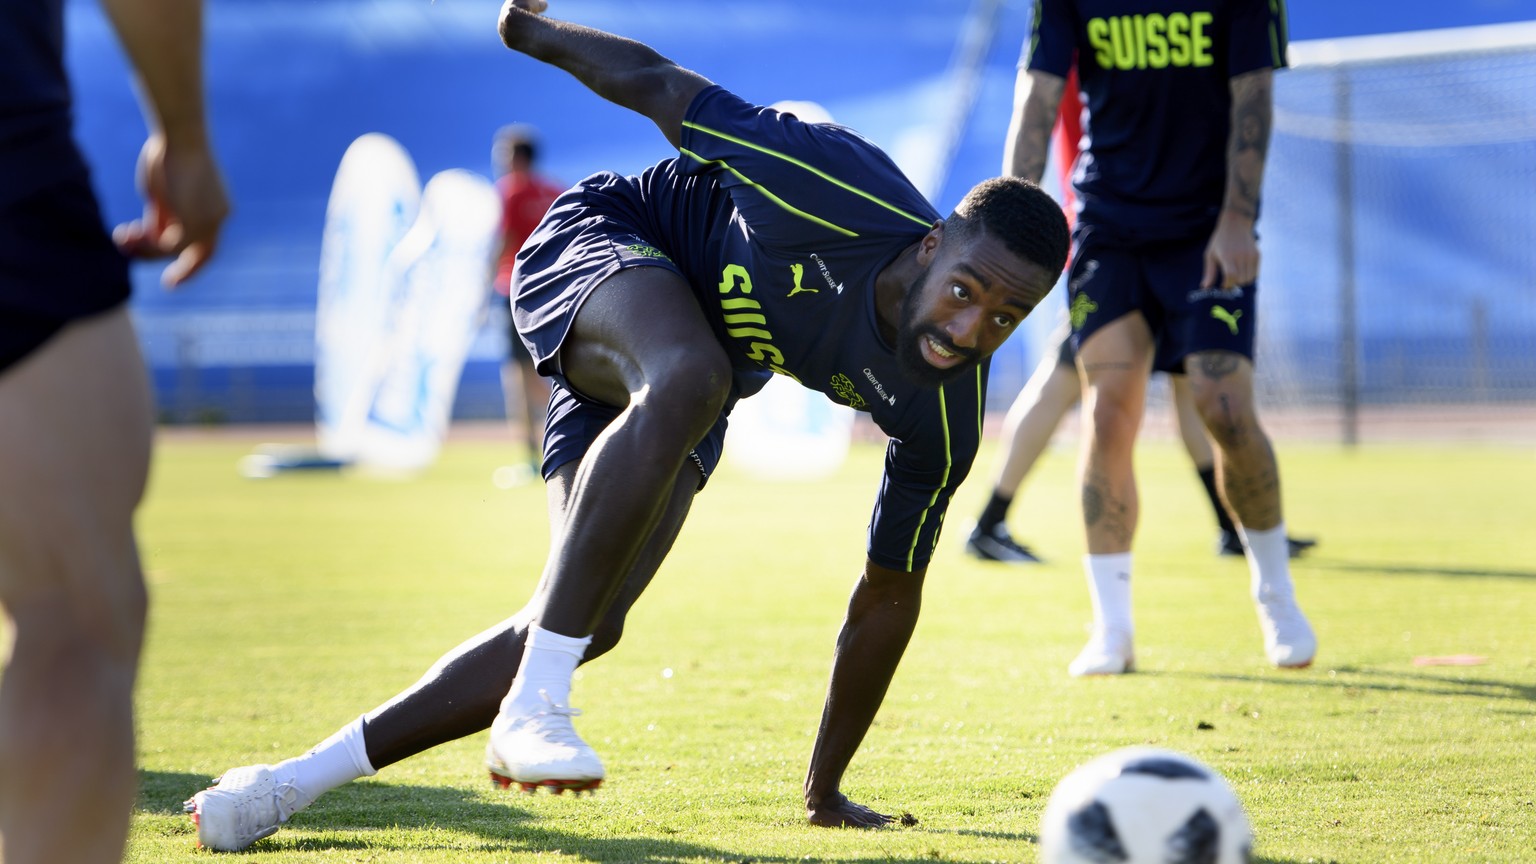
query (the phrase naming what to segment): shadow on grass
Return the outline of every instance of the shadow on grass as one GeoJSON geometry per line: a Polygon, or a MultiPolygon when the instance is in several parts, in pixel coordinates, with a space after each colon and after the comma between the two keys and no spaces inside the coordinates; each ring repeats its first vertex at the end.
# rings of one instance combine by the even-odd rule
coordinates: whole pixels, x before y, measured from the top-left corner
{"type": "Polygon", "coordinates": [[[1308,556],[1299,566],[1312,570],[1317,570],[1409,576],[1471,577],[1508,579],[1536,579],[1536,570],[1481,568],[1469,568],[1389,563],[1367,563],[1334,561],[1324,558],[1308,556]]]}
{"type": "MultiPolygon", "coordinates": [[[[1016,833],[969,829],[959,829],[952,831],[942,832],[963,836],[1008,841],[1038,847],[1040,838],[1034,833],[1016,833]]],[[[1305,861],[1316,861],[1316,859],[1289,859],[1255,856],[1252,860],[1252,864],[1301,864],[1305,861]]],[[[936,857],[924,860],[952,860],[947,857],[936,857]]],[[[1325,862],[1325,864],[1336,864],[1336,862],[1325,862]]]]}
{"type": "MultiPolygon", "coordinates": [[[[503,800],[489,801],[463,788],[354,783],[328,793],[322,802],[296,816],[291,825],[306,836],[280,832],[253,845],[251,852],[283,852],[451,850],[495,856],[558,852],[592,862],[630,862],[656,864],[704,859],[739,864],[796,864],[808,860],[845,860],[835,855],[758,855],[733,851],[725,847],[647,836],[613,837],[561,830],[557,819],[543,817],[517,805],[520,793],[508,793],[503,800]],[[408,838],[399,832],[425,832],[408,838]],[[478,845],[462,835],[478,837],[478,845]]],[[[182,816],[184,800],[207,786],[212,778],[199,774],[140,770],[139,811],[149,814],[182,816]]],[[[933,836],[975,836],[1036,845],[1035,835],[966,830],[926,832],[933,836]]],[[[933,853],[903,858],[880,858],[890,864],[932,864],[933,853]]],[[[943,860],[966,864],[970,859],[945,855],[943,860]]],[[[894,831],[924,831],[919,827],[883,829],[894,831]]],[[[850,852],[847,861],[862,858],[864,853],[850,852]]],[[[1294,864],[1275,860],[1266,864],[1294,864]]]]}
{"type": "Polygon", "coordinates": [[[1264,675],[1237,675],[1181,671],[1139,670],[1134,674],[1141,675],[1306,687],[1326,687],[1344,690],[1369,691],[1392,693],[1412,693],[1420,695],[1508,700],[1536,703],[1536,684],[1469,676],[1465,670],[1472,667],[1430,667],[1440,670],[1438,675],[1429,671],[1404,671],[1345,665],[1329,666],[1327,677],[1319,677],[1317,669],[1264,675]],[[1447,674],[1455,674],[1462,677],[1450,678],[1447,674]]]}

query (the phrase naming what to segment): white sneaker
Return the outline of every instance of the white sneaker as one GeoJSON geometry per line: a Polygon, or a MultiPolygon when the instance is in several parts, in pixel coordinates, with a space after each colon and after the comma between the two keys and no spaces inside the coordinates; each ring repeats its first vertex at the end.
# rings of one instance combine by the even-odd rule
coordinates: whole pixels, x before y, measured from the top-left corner
{"type": "Polygon", "coordinates": [[[491,728],[490,740],[487,746],[487,762],[492,781],[503,788],[510,788],[515,782],[523,791],[532,792],[539,788],[546,788],[557,794],[567,790],[578,792],[595,790],[606,776],[603,766],[594,750],[575,733],[571,718],[580,714],[579,710],[553,703],[541,689],[542,707],[529,716],[512,716],[504,712],[499,713],[491,728]]]}
{"type": "Polygon", "coordinates": [[[184,809],[198,827],[198,845],[212,850],[230,852],[239,851],[272,834],[293,815],[311,804],[313,800],[295,785],[275,779],[269,764],[233,768],[216,781],[216,785],[196,794],[184,803],[184,809]]]}
{"type": "Polygon", "coordinates": [[[1312,665],[1317,649],[1317,641],[1313,630],[1291,593],[1272,592],[1260,595],[1256,600],[1256,609],[1264,638],[1266,654],[1271,663],[1280,668],[1304,668],[1312,665]]]}
{"type": "Polygon", "coordinates": [[[1069,675],[1076,677],[1125,674],[1134,670],[1134,655],[1131,635],[1121,630],[1102,630],[1095,628],[1087,644],[1069,666],[1069,675]]]}

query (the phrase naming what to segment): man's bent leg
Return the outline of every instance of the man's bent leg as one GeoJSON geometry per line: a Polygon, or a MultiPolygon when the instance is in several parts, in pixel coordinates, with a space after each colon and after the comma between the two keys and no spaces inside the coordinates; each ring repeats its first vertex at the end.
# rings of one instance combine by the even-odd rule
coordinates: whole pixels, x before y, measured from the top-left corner
{"type": "Polygon", "coordinates": [[[563,528],[555,534],[520,666],[492,728],[489,758],[493,768],[515,783],[579,789],[595,787],[606,774],[594,751],[574,733],[569,697],[571,677],[594,633],[664,515],[676,481],[694,448],[718,420],[731,390],[732,366],[687,284],[674,270],[639,266],[610,276],[585,299],[559,352],[559,368],[571,390],[587,399],[622,409],[614,420],[590,443],[577,470],[563,528]]]}
{"type": "Polygon", "coordinates": [[[1084,560],[1094,615],[1094,625],[1088,644],[1068,668],[1074,676],[1124,673],[1134,668],[1133,627],[1131,608],[1131,546],[1139,514],[1133,466],[1134,445],[1142,417],[1153,350],[1152,336],[1143,316],[1134,313],[1121,317],[1096,331],[1085,340],[1078,355],[1079,370],[1085,383],[1084,436],[1080,465],[1082,504],[1088,552],[1084,560]]]}
{"type": "Polygon", "coordinates": [[[14,645],[0,684],[0,859],[15,864],[120,861],[136,790],[132,699],[147,603],[132,532],[132,515],[143,493],[149,463],[152,411],[143,366],[126,311],[120,308],[67,326],[31,355],[0,374],[0,598],[14,625],[14,645]]]}
{"type": "MultiPolygon", "coordinates": [[[[347,726],[305,754],[271,766],[249,766],[226,772],[224,785],[267,783],[265,801],[232,793],[243,809],[261,811],[259,819],[227,806],[216,819],[205,812],[199,816],[200,842],[209,847],[235,852],[268,835],[299,810],[329,790],[438,745],[489,729],[521,658],[531,615],[525,610],[461,644],[442,657],[415,684],[347,726]],[[258,826],[257,830],[236,831],[240,823],[258,826]]],[[[680,530],[699,482],[696,470],[690,464],[680,474],[661,525],[648,542],[595,635],[584,662],[608,652],[618,641],[628,612],[653,577],[680,530]]],[[[549,479],[550,511],[553,532],[560,532],[577,465],[574,461],[558,468],[549,479]]],[[[223,796],[215,789],[196,795],[189,803],[195,813],[223,796]]]]}
{"type": "Polygon", "coordinates": [[[687,285],[671,270],[643,267],[618,272],[595,290],[582,307],[560,353],[561,369],[572,389],[584,397],[624,409],[613,423],[593,442],[577,469],[562,529],[556,535],[544,574],[543,601],[537,613],[538,626],[573,638],[591,635],[663,515],[675,484],[694,447],[718,420],[731,387],[731,365],[687,285]]]}
{"type": "Polygon", "coordinates": [[[1224,495],[1237,521],[1250,564],[1251,592],[1256,603],[1268,657],[1273,664],[1286,669],[1310,666],[1316,654],[1316,639],[1309,622],[1296,603],[1289,568],[1290,547],[1283,518],[1278,467],[1271,442],[1260,425],[1254,403],[1252,362],[1239,354],[1223,351],[1206,351],[1190,355],[1185,364],[1196,406],[1217,450],[1217,475],[1224,495]]]}
{"type": "MultiPolygon", "coordinates": [[[[369,762],[377,770],[435,746],[488,729],[520,663],[535,601],[516,615],[462,643],[443,657],[414,685],[366,715],[364,734],[369,762]]],[[[588,662],[612,649],[619,641],[627,614],[652,579],[672,545],[688,513],[698,482],[698,473],[690,464],[678,475],[661,524],[649,539],[597,630],[582,662],[588,662]]],[[[552,527],[560,532],[578,465],[572,462],[558,468],[549,480],[552,527]]]]}

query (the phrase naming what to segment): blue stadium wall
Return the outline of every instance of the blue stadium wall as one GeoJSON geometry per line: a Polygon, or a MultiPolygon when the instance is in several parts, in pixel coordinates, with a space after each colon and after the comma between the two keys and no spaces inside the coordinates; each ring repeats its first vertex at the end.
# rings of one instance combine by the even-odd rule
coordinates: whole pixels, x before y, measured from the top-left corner
{"type": "MultiPolygon", "coordinates": [[[[545,172],[569,183],[598,168],[634,172],[673,153],[651,124],[593,96],[564,74],[505,50],[495,36],[497,4],[456,0],[208,0],[206,63],[214,136],[237,204],[216,260],[190,287],[172,294],[158,287],[159,265],[135,265],[132,308],[157,388],[161,416],[169,422],[309,422],[313,415],[313,323],[321,231],[331,179],[343,151],[360,134],[385,131],[408,148],[423,179],[442,169],[466,168],[488,174],[490,141],[500,124],[530,122],[543,130],[545,172]]],[[[1027,25],[1029,4],[1023,0],[853,0],[820,4],[702,0],[646,4],[557,0],[552,12],[648,42],[664,54],[753,100],[812,99],[892,152],[941,210],[948,210],[974,182],[997,173],[1018,53],[1027,25]],[[967,26],[980,20],[986,33],[973,78],[956,68],[967,26]]],[[[68,6],[69,63],[77,96],[77,137],[95,169],[95,182],[109,222],[126,221],[139,210],[131,169],[145,130],[120,51],[95,2],[71,0],[68,6]]],[[[1374,4],[1292,0],[1289,17],[1293,40],[1536,18],[1532,0],[1477,0],[1461,4],[1399,3],[1387,24],[1368,14],[1374,4]]],[[[502,410],[496,371],[504,336],[488,328],[475,341],[454,412],[460,419],[498,417],[502,410]]],[[[1044,347],[1056,306],[1049,306],[995,360],[993,402],[1005,407],[1044,347]]],[[[1401,334],[1387,333],[1364,350],[1389,352],[1401,334]]],[[[1302,354],[1328,355],[1329,335],[1302,354]]],[[[1449,252],[1436,266],[1453,272],[1459,259],[1449,252]]],[[[1533,323],[1496,317],[1493,324],[1531,328],[1533,323]]],[[[1425,345],[1424,350],[1460,351],[1464,347],[1425,345]]]]}

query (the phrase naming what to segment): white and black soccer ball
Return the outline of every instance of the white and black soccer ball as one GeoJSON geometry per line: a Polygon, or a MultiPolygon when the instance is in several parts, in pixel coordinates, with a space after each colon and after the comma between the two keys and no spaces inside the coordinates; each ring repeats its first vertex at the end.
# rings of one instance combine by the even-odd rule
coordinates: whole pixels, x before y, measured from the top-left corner
{"type": "Polygon", "coordinates": [[[1146,747],[1129,747],[1095,758],[1073,771],[1055,787],[1043,815],[1040,839],[1044,864],[1248,864],[1251,860],[1252,832],[1242,807],[1231,787],[1219,773],[1190,756],[1170,750],[1146,747]]]}

